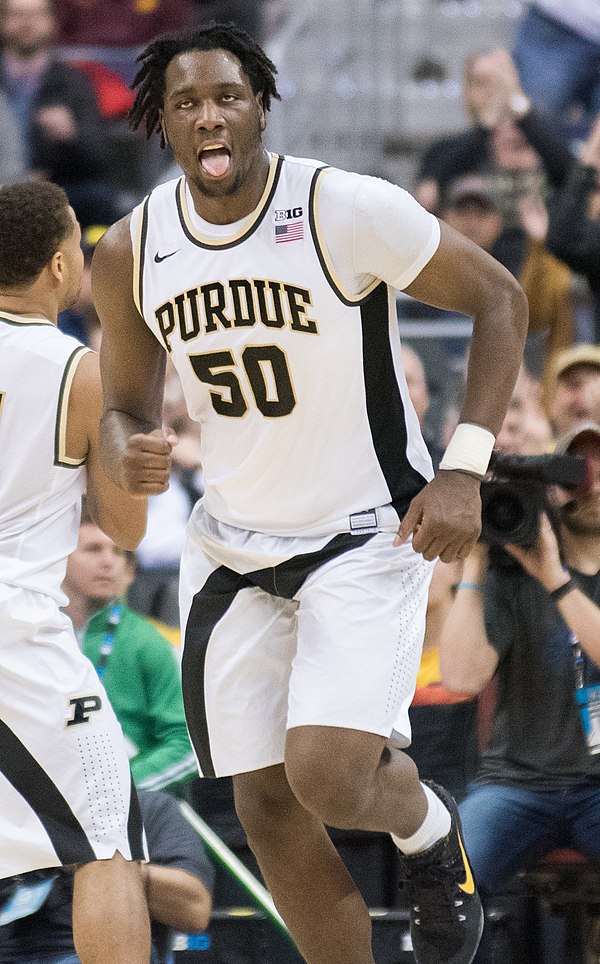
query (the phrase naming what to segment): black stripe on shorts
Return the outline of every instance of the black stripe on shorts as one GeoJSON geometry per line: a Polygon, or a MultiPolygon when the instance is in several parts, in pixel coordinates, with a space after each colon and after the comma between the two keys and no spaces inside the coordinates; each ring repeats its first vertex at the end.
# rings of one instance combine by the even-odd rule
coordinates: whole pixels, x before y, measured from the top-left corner
{"type": "Polygon", "coordinates": [[[44,826],[59,860],[64,865],[88,862],[97,858],[83,828],[64,797],[48,775],[10,728],[0,719],[0,771],[29,805],[44,826]]]}
{"type": "Polygon", "coordinates": [[[130,802],[127,831],[132,860],[144,860],[145,856],[143,842],[143,822],[137,792],[131,777],[130,802]]]}
{"type": "Polygon", "coordinates": [[[220,567],[211,574],[204,585],[194,596],[185,629],[182,675],[183,694],[187,723],[193,745],[197,754],[203,776],[216,777],[210,748],[204,687],[206,655],[213,630],[232,604],[240,590],[254,586],[276,596],[292,599],[312,573],[330,560],[369,541],[375,533],[359,535],[340,533],[319,550],[293,557],[278,565],[242,575],[224,566],[220,567]]]}

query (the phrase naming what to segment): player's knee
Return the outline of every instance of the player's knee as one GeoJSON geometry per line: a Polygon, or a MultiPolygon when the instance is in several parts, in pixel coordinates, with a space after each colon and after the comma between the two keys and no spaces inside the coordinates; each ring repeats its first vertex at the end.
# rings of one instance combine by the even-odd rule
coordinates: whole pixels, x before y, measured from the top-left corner
{"type": "Polygon", "coordinates": [[[320,753],[313,747],[312,751],[298,751],[290,753],[286,761],[286,771],[291,788],[298,800],[305,809],[317,816],[327,825],[343,829],[359,829],[361,814],[368,808],[370,779],[361,779],[360,772],[357,772],[356,762],[339,756],[334,759],[328,753],[320,753]]]}
{"type": "Polygon", "coordinates": [[[235,777],[235,807],[237,815],[246,833],[250,846],[255,850],[253,843],[259,844],[263,838],[271,839],[275,836],[274,827],[278,824],[285,824],[289,818],[290,802],[293,798],[288,783],[279,780],[271,781],[267,779],[245,780],[235,777]]]}

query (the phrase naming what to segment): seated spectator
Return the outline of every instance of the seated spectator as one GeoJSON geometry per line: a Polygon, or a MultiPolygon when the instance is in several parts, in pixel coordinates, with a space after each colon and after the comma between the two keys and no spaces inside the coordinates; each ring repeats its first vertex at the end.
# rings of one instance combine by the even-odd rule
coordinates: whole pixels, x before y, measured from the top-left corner
{"type": "Polygon", "coordinates": [[[556,353],[550,358],[544,384],[544,402],[546,411],[556,437],[561,436],[582,421],[600,422],[600,345],[579,344],[556,353]]]}
{"type": "MultiPolygon", "coordinates": [[[[439,214],[442,200],[451,183],[467,175],[477,174],[491,180],[506,221],[512,224],[516,210],[516,200],[528,193],[537,193],[541,190],[540,150],[538,141],[529,136],[531,103],[522,91],[516,69],[507,50],[478,52],[466,58],[463,93],[465,109],[472,125],[464,132],[435,141],[424,154],[417,175],[414,196],[429,210],[439,214]],[[528,116],[523,116],[523,102],[528,116]]],[[[537,124],[534,116],[534,130],[560,146],[560,163],[570,156],[564,146],[565,130],[550,117],[544,117],[544,125],[537,124]]]]}
{"type": "MultiPolygon", "coordinates": [[[[497,703],[490,740],[483,753],[478,774],[460,808],[464,839],[483,898],[501,889],[516,872],[555,847],[571,847],[591,858],[600,859],[600,742],[589,726],[588,708],[593,713],[600,669],[600,424],[583,423],[561,438],[555,451],[584,455],[590,462],[592,479],[588,487],[577,492],[557,490],[554,523],[542,512],[537,539],[531,547],[508,545],[501,557],[479,544],[466,561],[456,597],[445,624],[440,655],[442,682],[451,690],[480,694],[495,675],[497,682],[497,703]]],[[[475,961],[488,961],[485,936],[475,961]]]]}
{"type": "Polygon", "coordinates": [[[493,255],[519,280],[529,298],[529,340],[526,349],[526,357],[531,368],[541,373],[545,357],[560,348],[573,344],[574,324],[571,296],[572,280],[570,271],[546,250],[544,242],[546,214],[540,200],[534,203],[533,198],[522,199],[519,205],[520,223],[507,228],[496,192],[492,183],[484,178],[473,176],[463,178],[451,184],[442,203],[441,215],[446,222],[493,255]],[[530,337],[547,331],[546,342],[541,348],[537,340],[530,337]]]}
{"type": "Polygon", "coordinates": [[[508,122],[518,129],[541,159],[550,189],[546,222],[539,232],[540,241],[545,237],[548,250],[588,281],[591,290],[594,318],[593,328],[595,341],[600,338],[600,273],[598,267],[598,255],[600,251],[600,192],[598,176],[600,168],[600,118],[588,136],[579,159],[570,147],[567,139],[552,117],[540,110],[525,93],[514,63],[506,50],[498,49],[480,60],[480,72],[485,78],[484,86],[488,103],[487,113],[493,122],[493,139],[508,122]]]}
{"type": "Polygon", "coordinates": [[[109,182],[110,156],[104,126],[99,113],[97,100],[89,80],[81,71],[58,61],[53,43],[55,20],[50,0],[3,0],[0,10],[0,34],[2,45],[0,56],[0,87],[18,123],[25,148],[27,168],[35,176],[53,181],[64,187],[83,227],[95,223],[110,224],[122,215],[109,182]]]}
{"type": "MultiPolygon", "coordinates": [[[[470,121],[470,127],[463,132],[434,141],[423,154],[417,174],[414,195],[421,204],[434,213],[438,213],[441,200],[451,182],[465,175],[473,173],[485,173],[490,167],[489,132],[491,125],[488,115],[489,109],[488,102],[489,96],[486,78],[481,75],[480,66],[487,54],[477,53],[466,58],[464,65],[463,98],[465,111],[470,121]]],[[[497,117],[494,110],[493,121],[497,117]]]]}
{"type": "Polygon", "coordinates": [[[541,383],[530,374],[523,364],[519,372],[513,395],[500,431],[496,437],[495,450],[504,455],[536,455],[550,452],[554,446],[552,428],[544,411],[541,400],[541,383]]]}
{"type": "MultiPolygon", "coordinates": [[[[176,801],[166,793],[141,791],[138,796],[148,844],[149,862],[142,865],[147,900],[152,929],[152,964],[173,964],[172,947],[174,932],[193,933],[205,930],[210,919],[214,870],[204,851],[201,840],[183,816],[176,801]]],[[[68,868],[37,871],[21,877],[0,881],[0,922],[0,958],[4,964],[78,964],[79,960],[74,947],[72,924],[73,874],[68,868]]]]}
{"type": "Polygon", "coordinates": [[[82,650],[96,668],[123,730],[130,754],[130,764],[134,782],[139,789],[166,789],[177,795],[183,792],[184,784],[197,772],[196,761],[187,735],[178,663],[171,644],[145,619],[126,606],[125,595],[135,576],[131,554],[119,549],[88,516],[84,506],[77,548],[69,557],[63,588],[70,600],[66,610],[71,619],[82,650]]]}
{"type": "Polygon", "coordinates": [[[430,404],[429,390],[423,364],[418,354],[412,349],[407,346],[402,346],[402,360],[404,372],[410,397],[423,432],[424,439],[432,459],[434,470],[438,467],[444,451],[439,441],[435,438],[425,429],[423,430],[423,423],[430,404]]]}

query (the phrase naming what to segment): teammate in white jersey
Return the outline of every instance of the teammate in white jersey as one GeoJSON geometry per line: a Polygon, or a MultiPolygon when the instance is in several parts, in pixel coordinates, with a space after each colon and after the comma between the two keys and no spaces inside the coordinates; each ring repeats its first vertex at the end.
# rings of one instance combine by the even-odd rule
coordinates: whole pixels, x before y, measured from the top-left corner
{"type": "MultiPolygon", "coordinates": [[[[76,948],[82,964],[147,964],[150,956],[149,922],[138,862],[144,857],[142,825],[122,733],[92,664],[80,653],[71,624],[59,607],[67,601],[61,590],[68,555],[76,545],[82,491],[86,487],[96,518],[108,534],[122,546],[133,548],[145,532],[146,498],[126,494],[107,478],[99,462],[98,434],[102,397],[98,357],[57,329],[57,313],[78,297],[82,273],[81,231],[63,189],[45,182],[0,187],[0,879],[23,875],[21,884],[0,906],[2,925],[34,911],[47,893],[29,872],[66,865],[74,869],[73,925],[76,948]]],[[[137,439],[132,446],[167,445],[166,441],[137,439]]]]}
{"type": "Polygon", "coordinates": [[[482,923],[481,907],[461,841],[455,805],[442,788],[423,785],[412,762],[397,748],[411,739],[407,716],[419,661],[432,559],[464,558],[481,529],[479,487],[517,375],[527,323],[526,301],[517,283],[498,263],[427,213],[405,191],[377,179],[331,170],[320,162],[269,155],[261,145],[266,115],[276,91],[273,65],[251,38],[231,25],[212,25],[189,34],[159,38],[142,54],[132,121],[170,144],[185,176],[158,188],[131,215],[108,230],[95,252],[93,291],[104,329],[100,359],[106,398],[100,438],[106,468],[114,482],[130,493],[142,491],[146,473],[127,452],[131,435],[150,437],[160,426],[166,353],[180,374],[190,415],[200,422],[206,494],[192,512],[181,570],[184,697],[189,728],[204,776],[233,775],[237,809],[268,886],[308,964],[373,964],[369,912],[325,832],[325,826],[392,832],[410,882],[412,941],[419,964],[468,964],[475,954],[482,923]],[[394,306],[397,287],[429,303],[474,316],[474,333],[463,419],[435,477],[405,385],[394,306]]]}

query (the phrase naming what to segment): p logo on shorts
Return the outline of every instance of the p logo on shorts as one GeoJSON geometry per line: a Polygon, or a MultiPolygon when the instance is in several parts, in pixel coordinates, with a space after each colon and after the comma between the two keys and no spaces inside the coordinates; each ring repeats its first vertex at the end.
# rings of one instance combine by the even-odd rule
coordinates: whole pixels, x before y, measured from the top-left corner
{"type": "Polygon", "coordinates": [[[88,723],[90,718],[91,713],[98,711],[102,708],[102,702],[100,697],[96,695],[74,698],[69,701],[72,708],[72,717],[67,719],[66,725],[71,726],[79,724],[88,723]]]}

